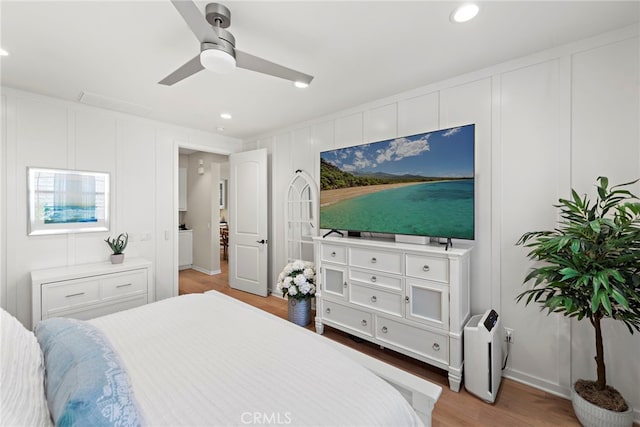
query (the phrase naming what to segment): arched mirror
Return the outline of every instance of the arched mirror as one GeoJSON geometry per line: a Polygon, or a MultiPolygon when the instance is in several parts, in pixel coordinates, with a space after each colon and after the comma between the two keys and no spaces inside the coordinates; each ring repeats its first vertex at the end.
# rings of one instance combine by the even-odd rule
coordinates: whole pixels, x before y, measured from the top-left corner
{"type": "Polygon", "coordinates": [[[287,192],[285,211],[285,235],[287,263],[298,259],[313,262],[314,260],[314,248],[312,239],[317,233],[318,228],[317,209],[318,198],[316,185],[310,176],[302,170],[297,170],[289,181],[287,192]]]}

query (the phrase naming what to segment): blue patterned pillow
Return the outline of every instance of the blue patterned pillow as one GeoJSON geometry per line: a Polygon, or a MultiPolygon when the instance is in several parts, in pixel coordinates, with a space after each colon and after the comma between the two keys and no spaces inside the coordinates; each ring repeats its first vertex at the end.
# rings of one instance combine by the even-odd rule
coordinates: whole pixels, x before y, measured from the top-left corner
{"type": "Polygon", "coordinates": [[[46,392],[49,409],[56,426],[141,426],[143,421],[132,391],[128,376],[121,362],[104,335],[92,325],[79,320],[64,318],[53,318],[42,321],[37,325],[35,333],[44,354],[46,374],[46,392]]]}

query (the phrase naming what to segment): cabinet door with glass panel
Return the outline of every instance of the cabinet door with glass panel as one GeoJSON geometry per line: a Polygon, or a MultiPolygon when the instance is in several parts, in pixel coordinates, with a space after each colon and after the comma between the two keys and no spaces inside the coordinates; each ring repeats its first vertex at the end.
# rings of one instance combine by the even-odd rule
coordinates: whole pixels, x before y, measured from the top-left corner
{"type": "Polygon", "coordinates": [[[405,295],[405,318],[420,322],[441,329],[449,329],[449,288],[447,285],[435,282],[416,279],[408,277],[406,278],[405,295]]]}
{"type": "Polygon", "coordinates": [[[346,300],[348,288],[347,271],[346,267],[323,263],[321,271],[322,294],[323,298],[327,298],[335,300],[346,300]]]}
{"type": "Polygon", "coordinates": [[[314,244],[312,238],[316,235],[318,227],[317,212],[317,191],[315,183],[308,174],[301,170],[297,170],[291,179],[288,186],[285,210],[285,235],[287,258],[287,263],[295,260],[314,261],[314,244]]]}

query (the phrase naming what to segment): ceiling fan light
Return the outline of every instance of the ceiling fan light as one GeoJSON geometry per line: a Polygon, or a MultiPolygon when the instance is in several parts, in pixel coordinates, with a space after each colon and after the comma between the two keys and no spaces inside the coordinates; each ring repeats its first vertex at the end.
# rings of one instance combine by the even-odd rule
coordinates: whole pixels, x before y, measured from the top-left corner
{"type": "Polygon", "coordinates": [[[305,82],[300,81],[296,81],[295,80],[294,85],[297,88],[301,88],[301,89],[309,87],[309,84],[305,82]]]}
{"type": "Polygon", "coordinates": [[[223,74],[231,72],[236,68],[236,61],[234,57],[228,53],[218,49],[213,48],[202,50],[200,54],[200,62],[205,69],[213,71],[217,73],[223,74]]]}

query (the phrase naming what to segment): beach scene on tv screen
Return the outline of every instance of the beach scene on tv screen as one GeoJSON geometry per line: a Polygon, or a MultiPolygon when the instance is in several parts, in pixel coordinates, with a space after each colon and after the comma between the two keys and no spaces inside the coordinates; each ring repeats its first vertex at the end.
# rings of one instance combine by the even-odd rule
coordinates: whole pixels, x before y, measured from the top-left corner
{"type": "Polygon", "coordinates": [[[329,229],[467,239],[474,239],[474,124],[459,127],[322,152],[320,172],[320,228],[329,229]]]}

